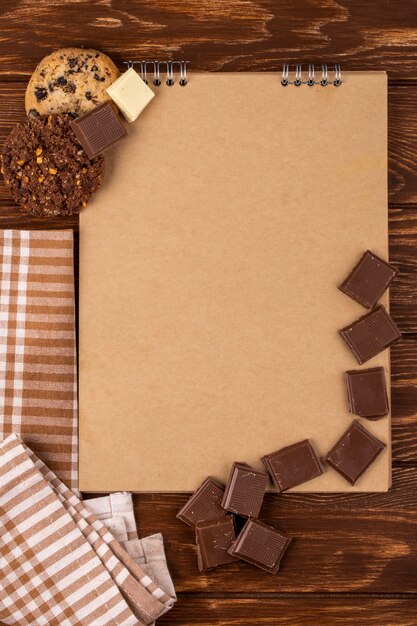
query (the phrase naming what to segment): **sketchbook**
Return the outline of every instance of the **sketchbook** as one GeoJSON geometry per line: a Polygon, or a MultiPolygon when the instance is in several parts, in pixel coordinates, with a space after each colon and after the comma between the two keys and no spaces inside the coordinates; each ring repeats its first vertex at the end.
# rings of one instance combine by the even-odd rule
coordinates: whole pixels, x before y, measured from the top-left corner
{"type": "MultiPolygon", "coordinates": [[[[308,437],[323,457],[352,421],[347,402],[344,371],[359,368],[337,331],[368,311],[337,289],[367,248],[388,260],[387,185],[387,78],[384,72],[318,72],[274,73],[184,73],[181,67],[181,86],[171,70],[170,87],[161,79],[153,100],[134,124],[128,124],[128,136],[107,155],[107,180],[80,218],[79,364],[80,490],[87,492],[127,491],[144,492],[193,491],[208,474],[225,482],[232,462],[241,460],[263,470],[260,457],[308,437]]],[[[329,467],[322,476],[294,490],[312,492],[386,491],[391,483],[390,417],[361,423],[388,446],[353,488],[329,467]]],[[[385,351],[361,367],[384,366],[389,383],[389,351],[385,351]]],[[[380,302],[389,305],[387,293],[380,302]]]]}

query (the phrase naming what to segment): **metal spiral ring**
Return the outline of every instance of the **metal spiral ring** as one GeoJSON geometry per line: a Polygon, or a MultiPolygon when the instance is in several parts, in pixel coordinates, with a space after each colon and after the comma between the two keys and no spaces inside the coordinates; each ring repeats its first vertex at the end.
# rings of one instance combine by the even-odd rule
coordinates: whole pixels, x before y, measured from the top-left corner
{"type": "Polygon", "coordinates": [[[281,81],[282,86],[287,86],[289,83],[289,64],[283,64],[282,78],[281,81]]]}
{"type": "Polygon", "coordinates": [[[309,64],[308,67],[308,79],[306,84],[309,86],[312,86],[316,84],[315,77],[315,71],[314,64],[309,64]]]}
{"type": "Polygon", "coordinates": [[[334,85],[336,86],[340,86],[342,83],[342,79],[341,68],[340,64],[335,64],[334,68],[335,74],[335,78],[333,82],[334,85]]]}
{"type": "Polygon", "coordinates": [[[327,64],[322,64],[321,68],[322,70],[321,78],[320,83],[321,86],[327,86],[328,84],[328,68],[327,64]]]}
{"type": "Polygon", "coordinates": [[[163,67],[166,75],[166,84],[171,87],[175,82],[175,67],[179,67],[179,85],[184,86],[188,84],[187,71],[187,66],[190,61],[161,61],[157,60],[153,61],[137,61],[129,60],[124,62],[128,69],[140,65],[140,74],[145,83],[148,84],[148,77],[149,73],[153,74],[152,84],[155,86],[161,86],[161,67],[163,67]],[[152,66],[150,70],[148,70],[148,66],[152,66]]]}
{"type": "Polygon", "coordinates": [[[334,72],[334,80],[329,82],[329,70],[327,64],[321,64],[321,76],[320,80],[315,80],[315,67],[313,63],[308,64],[308,71],[307,80],[303,81],[302,78],[302,64],[295,64],[295,68],[294,81],[290,80],[290,64],[285,63],[282,70],[281,83],[284,86],[290,85],[299,86],[303,84],[310,86],[316,85],[327,86],[331,84],[335,86],[340,86],[342,83],[342,76],[340,64],[336,64],[331,68],[334,72]]]}

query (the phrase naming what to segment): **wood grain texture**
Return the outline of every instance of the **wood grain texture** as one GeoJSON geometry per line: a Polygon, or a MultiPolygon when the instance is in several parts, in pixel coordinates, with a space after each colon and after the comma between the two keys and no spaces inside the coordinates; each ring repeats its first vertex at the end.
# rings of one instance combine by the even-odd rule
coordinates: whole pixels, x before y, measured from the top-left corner
{"type": "MultiPolygon", "coordinates": [[[[94,46],[112,55],[121,68],[124,59],[178,58],[191,60],[191,68],[220,71],[280,69],[282,62],[339,61],[344,69],[386,69],[389,73],[389,144],[390,258],[401,270],[391,290],[391,310],[406,338],[392,349],[392,390],[394,485],[389,494],[297,494],[268,496],[261,514],[264,520],[288,532],[295,538],[276,577],[244,564],[233,565],[200,575],[197,571],[193,531],[174,517],[188,496],[184,494],[147,494],[135,496],[135,509],[141,535],[163,531],[169,562],[179,594],[178,606],[157,622],[165,625],[242,626],[263,625],[272,626],[416,626],[417,595],[417,105],[417,2],[408,0],[398,3],[391,0],[289,0],[283,3],[272,0],[177,0],[123,0],[68,0],[59,3],[48,0],[3,0],[0,4],[0,144],[15,123],[24,118],[24,84],[39,60],[58,46],[94,46]]],[[[77,235],[78,218],[45,220],[20,213],[0,183],[0,228],[73,228],[77,235]]]]}
{"type": "Polygon", "coordinates": [[[392,348],[391,353],[391,370],[392,379],[391,383],[392,421],[392,452],[394,462],[402,462],[417,464],[417,339],[406,336],[403,341],[392,348]]]}
{"type": "Polygon", "coordinates": [[[417,66],[417,4],[412,0],[403,1],[400,5],[391,1],[382,3],[378,0],[288,0],[282,3],[271,0],[231,0],[227,2],[207,0],[178,0],[174,3],[167,0],[109,0],[93,3],[89,0],[67,0],[63,3],[46,0],[2,0],[0,16],[2,31],[0,40],[1,76],[8,77],[18,75],[27,76],[41,57],[59,46],[93,46],[109,53],[120,63],[125,59],[138,57],[150,59],[170,56],[189,59],[195,68],[212,70],[277,69],[283,61],[339,61],[349,69],[388,69],[393,76],[415,75],[417,66]]]}
{"type": "Polygon", "coordinates": [[[177,607],[157,621],[159,625],[186,626],[310,626],[391,626],[415,626],[415,612],[416,600],[412,598],[396,598],[392,599],[363,597],[354,597],[328,598],[318,595],[290,598],[279,598],[261,597],[253,599],[196,598],[192,596],[180,597],[177,607]]]}

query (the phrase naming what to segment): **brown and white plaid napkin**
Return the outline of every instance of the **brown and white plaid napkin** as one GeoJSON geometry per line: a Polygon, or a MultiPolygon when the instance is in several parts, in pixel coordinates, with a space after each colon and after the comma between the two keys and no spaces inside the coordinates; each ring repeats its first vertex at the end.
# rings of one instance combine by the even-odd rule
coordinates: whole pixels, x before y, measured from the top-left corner
{"type": "Polygon", "coordinates": [[[73,243],[73,231],[40,231],[0,230],[0,353],[0,440],[13,432],[19,434],[31,448],[68,486],[76,490],[78,477],[77,470],[77,407],[73,243]]]}
{"type": "Polygon", "coordinates": [[[114,538],[104,525],[89,512],[82,501],[68,489],[16,435],[10,435],[0,446],[0,619],[4,624],[64,626],[84,625],[93,626],[132,626],[136,624],[150,624],[174,605],[174,599],[164,592],[133,560],[114,538]]]}

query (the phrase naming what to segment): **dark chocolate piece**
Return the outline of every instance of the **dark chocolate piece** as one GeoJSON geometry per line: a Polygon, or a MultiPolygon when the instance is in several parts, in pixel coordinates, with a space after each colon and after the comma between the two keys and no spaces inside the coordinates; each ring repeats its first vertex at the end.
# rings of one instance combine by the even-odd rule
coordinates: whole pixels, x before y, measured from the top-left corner
{"type": "Polygon", "coordinates": [[[346,379],[349,407],[350,412],[356,415],[369,419],[378,419],[388,414],[389,410],[384,368],[382,367],[370,368],[372,369],[346,371],[346,379]]]}
{"type": "Polygon", "coordinates": [[[401,332],[384,307],[381,304],[369,313],[363,316],[348,326],[339,331],[340,334],[355,356],[359,364],[364,363],[401,339],[401,332]]]}
{"type": "Polygon", "coordinates": [[[279,568],[281,560],[292,539],[285,535],[278,530],[257,520],[249,519],[233,544],[229,550],[229,554],[237,557],[270,573],[276,574],[279,568]]]}
{"type": "Polygon", "coordinates": [[[386,446],[355,419],[349,427],[333,447],[322,460],[338,472],[350,483],[354,485],[360,476],[364,473],[386,446]]]}
{"type": "Polygon", "coordinates": [[[225,510],[221,507],[221,503],[224,493],[224,487],[212,478],[208,477],[204,481],[180,510],[176,516],[179,519],[191,526],[195,526],[199,522],[219,519],[225,517],[225,510]]]}
{"type": "Polygon", "coordinates": [[[383,260],[368,250],[364,254],[358,263],[353,269],[349,275],[339,288],[344,293],[359,303],[368,308],[373,308],[386,290],[394,277],[398,272],[397,268],[383,260]]]}
{"type": "Polygon", "coordinates": [[[247,464],[240,462],[235,462],[232,467],[222,502],[222,507],[231,512],[244,517],[257,517],[261,507],[268,482],[268,474],[256,470],[247,464]]]}
{"type": "Polygon", "coordinates": [[[109,102],[105,102],[97,107],[71,122],[72,131],[73,130],[88,156],[91,159],[100,154],[114,145],[121,139],[127,135],[126,130],[109,102]]]}
{"type": "Polygon", "coordinates": [[[276,451],[263,457],[262,460],[276,487],[280,492],[306,482],[321,475],[323,471],[318,458],[309,440],[304,440],[276,451]]]}
{"type": "Polygon", "coordinates": [[[222,519],[203,522],[199,522],[196,526],[196,538],[198,562],[198,568],[200,572],[238,561],[238,558],[228,553],[228,551],[236,538],[236,531],[233,516],[224,516],[222,519]]]}

